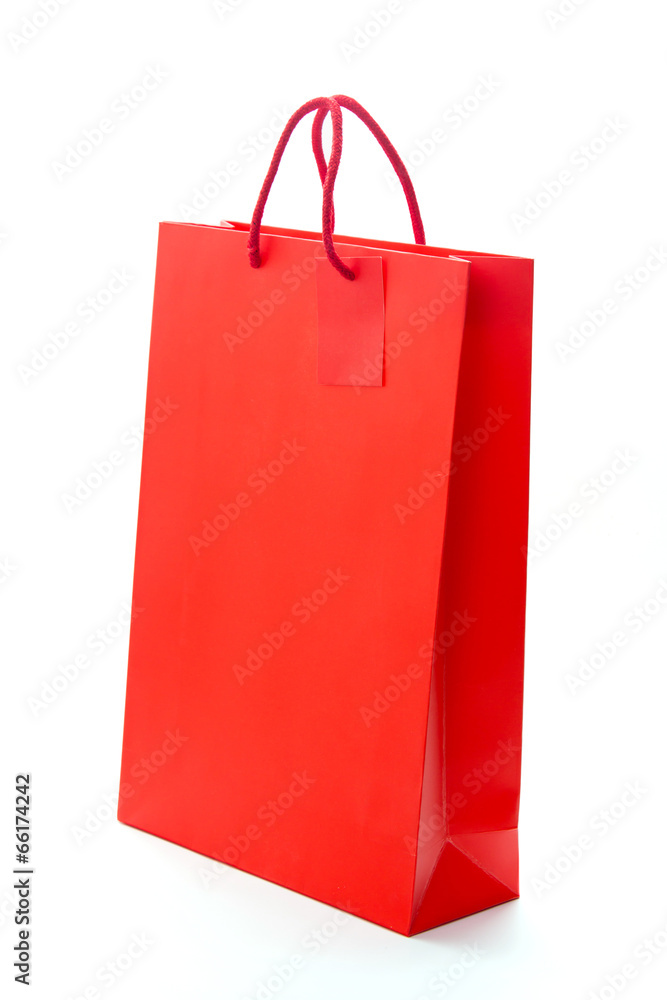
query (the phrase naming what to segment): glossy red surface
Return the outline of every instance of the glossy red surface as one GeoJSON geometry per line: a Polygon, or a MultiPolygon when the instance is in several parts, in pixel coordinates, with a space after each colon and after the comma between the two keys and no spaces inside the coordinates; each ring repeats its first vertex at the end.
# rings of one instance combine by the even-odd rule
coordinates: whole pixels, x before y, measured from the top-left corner
{"type": "Polygon", "coordinates": [[[385,360],[382,385],[319,385],[316,258],[323,256],[320,234],[262,227],[262,267],[249,267],[244,224],[220,227],[166,223],[160,227],[147,400],[170,399],[174,412],[144,443],[133,599],[138,609],[131,632],[119,813],[120,820],[408,935],[518,895],[516,833],[519,795],[527,520],[532,262],[528,260],[336,236],[340,256],[383,258],[385,306],[385,360]],[[171,741],[146,780],[140,763],[171,741]]]}

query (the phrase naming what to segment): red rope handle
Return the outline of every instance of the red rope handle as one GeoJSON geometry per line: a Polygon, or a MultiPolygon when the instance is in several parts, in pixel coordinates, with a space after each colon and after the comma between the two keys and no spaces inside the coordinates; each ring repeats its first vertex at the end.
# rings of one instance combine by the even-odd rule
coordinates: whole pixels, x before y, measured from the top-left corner
{"type": "MultiPolygon", "coordinates": [[[[354,112],[367,126],[382,147],[390,161],[401,183],[407,200],[414,233],[415,243],[423,245],[426,243],[424,229],[413,185],[403,161],[388,137],[375,120],[357,101],[344,95],[334,95],[333,100],[340,106],[354,112]]],[[[327,165],[322,146],[322,127],[328,112],[327,107],[320,107],[313,121],[312,134],[312,145],[321,180],[324,186],[327,174],[327,165]]],[[[334,223],[333,204],[330,222],[332,232],[334,223]]]]}
{"type": "Polygon", "coordinates": [[[332,119],[333,138],[330,158],[323,181],[322,230],[323,242],[328,259],[336,269],[348,280],[354,280],[354,272],[342,262],[334,248],[331,221],[333,217],[333,191],[342,151],[342,113],[337,100],[332,98],[316,98],[302,105],[289,119],[278,142],[255,208],[249,230],[248,248],[251,267],[261,267],[261,258],[259,245],[261,222],[266,202],[284,151],[294,129],[300,120],[313,109],[331,113],[332,119]]]}

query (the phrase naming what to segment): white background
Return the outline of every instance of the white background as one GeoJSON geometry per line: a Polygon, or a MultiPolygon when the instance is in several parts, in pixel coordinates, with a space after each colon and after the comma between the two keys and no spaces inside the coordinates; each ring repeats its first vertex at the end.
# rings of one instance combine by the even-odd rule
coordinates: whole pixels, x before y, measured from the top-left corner
{"type": "MultiPolygon", "coordinates": [[[[667,565],[665,542],[665,261],[650,252],[665,250],[664,12],[651,0],[563,3],[564,17],[548,17],[559,2],[406,0],[381,30],[365,27],[387,3],[237,0],[233,9],[204,0],[73,0],[45,19],[36,0],[4,0],[0,17],[2,112],[0,259],[3,362],[1,371],[3,500],[0,607],[4,622],[0,867],[0,976],[8,995],[24,995],[12,979],[12,781],[17,770],[34,774],[34,997],[60,1000],[94,987],[114,998],[368,997],[411,998],[658,998],[667,983],[664,636],[667,565]],[[430,243],[536,257],[531,535],[528,611],[525,746],[521,821],[522,899],[409,939],[352,917],[332,934],[334,910],[116,823],[108,803],[118,782],[127,645],[127,629],[45,708],[30,707],[97,629],[110,627],[130,597],[140,464],[139,450],[127,443],[142,421],[158,221],[181,219],[210,174],[237,160],[241,173],[190,217],[202,222],[249,218],[276,140],[274,111],[289,113],[310,97],[343,92],[367,106],[410,163],[430,243]],[[125,461],[87,500],[68,513],[62,496],[119,445],[125,461]],[[102,118],[111,116],[114,128],[97,148],[59,178],[55,166],[102,118]],[[90,324],[77,311],[81,301],[104,290],[115,268],[133,277],[90,324]],[[124,955],[135,933],[151,944],[110,987],[97,978],[98,969],[124,955]],[[566,681],[620,630],[628,640],[573,691],[566,681]],[[129,115],[112,111],[152,67],[167,76],[129,115]],[[80,332],[38,372],[24,367],[73,319],[80,332]],[[260,987],[295,953],[304,963],[288,984],[263,995],[260,987]],[[585,834],[592,845],[575,864],[562,853],[585,834]],[[461,954],[470,946],[480,955],[453,986],[461,954]],[[589,320],[566,357],[557,349],[589,320]],[[608,118],[617,123],[613,141],[599,140],[608,118]],[[251,161],[245,149],[260,132],[265,140],[251,161]],[[481,78],[493,81],[490,96],[474,98],[481,78]],[[559,192],[554,180],[565,169],[573,181],[559,192]],[[629,962],[636,974],[625,983],[618,970],[629,962]],[[531,221],[519,219],[542,191],[531,221]],[[639,791],[619,805],[628,781],[639,791]],[[608,298],[616,311],[598,314],[608,298]],[[575,502],[579,517],[563,516],[575,502]]],[[[359,123],[346,113],[343,163],[336,191],[337,231],[378,238],[412,239],[403,198],[387,181],[384,156],[359,123]]],[[[321,192],[304,124],[287,152],[265,216],[268,224],[317,228],[321,192]]]]}

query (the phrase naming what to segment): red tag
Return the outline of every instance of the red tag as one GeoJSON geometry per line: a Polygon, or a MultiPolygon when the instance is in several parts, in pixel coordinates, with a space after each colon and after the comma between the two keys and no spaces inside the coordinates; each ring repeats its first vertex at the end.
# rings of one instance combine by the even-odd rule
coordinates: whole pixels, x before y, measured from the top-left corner
{"type": "Polygon", "coordinates": [[[318,383],[323,385],[382,386],[384,339],[384,295],[382,257],[364,256],[355,258],[341,258],[356,273],[353,281],[346,279],[334,268],[326,257],[318,258],[316,264],[318,315],[318,383]]]}

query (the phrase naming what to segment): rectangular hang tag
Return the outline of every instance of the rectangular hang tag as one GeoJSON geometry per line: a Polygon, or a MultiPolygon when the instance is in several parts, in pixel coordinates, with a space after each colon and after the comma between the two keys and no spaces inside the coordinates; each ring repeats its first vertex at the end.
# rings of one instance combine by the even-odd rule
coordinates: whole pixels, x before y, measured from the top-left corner
{"type": "Polygon", "coordinates": [[[316,258],[316,270],[318,319],[318,384],[350,386],[383,386],[384,312],[383,264],[381,256],[342,257],[341,260],[355,272],[355,280],[346,279],[332,266],[327,257],[316,258]]]}

